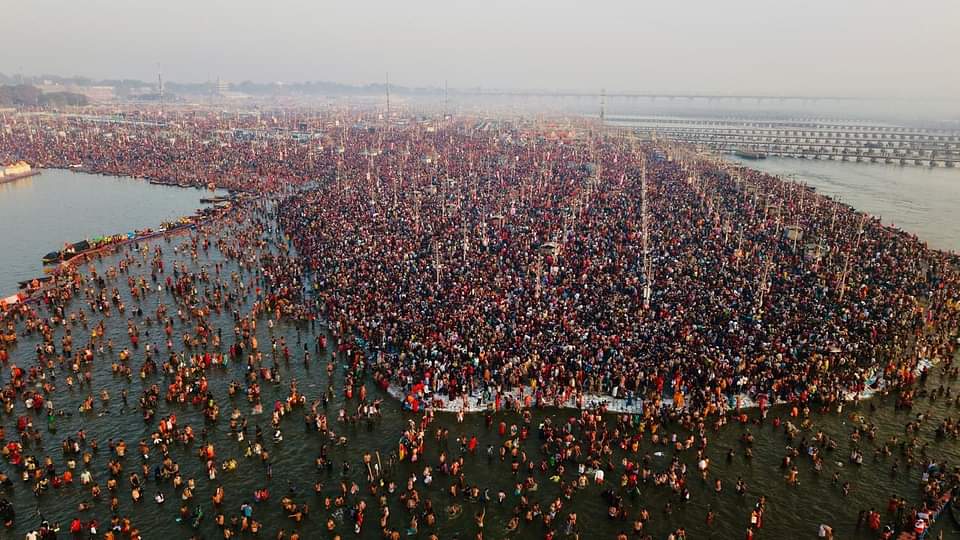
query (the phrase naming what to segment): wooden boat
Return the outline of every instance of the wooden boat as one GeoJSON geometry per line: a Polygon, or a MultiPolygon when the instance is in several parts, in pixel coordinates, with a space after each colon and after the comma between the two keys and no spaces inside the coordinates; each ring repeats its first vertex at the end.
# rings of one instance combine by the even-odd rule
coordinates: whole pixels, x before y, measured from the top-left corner
{"type": "Polygon", "coordinates": [[[61,251],[61,259],[65,261],[70,259],[87,250],[91,247],[89,242],[86,240],[82,240],[71,245],[67,248],[61,251]]]}
{"type": "MultiPolygon", "coordinates": [[[[181,230],[195,227],[197,223],[205,221],[218,212],[230,207],[231,198],[222,198],[226,204],[200,209],[195,215],[182,217],[175,221],[162,223],[157,230],[147,229],[115,235],[95,238],[89,241],[83,240],[70,245],[58,252],[50,252],[42,257],[44,265],[68,261],[82,254],[125,244],[129,242],[138,242],[181,230]]],[[[56,273],[57,269],[46,266],[43,273],[56,273]]]]}
{"type": "Polygon", "coordinates": [[[86,239],[72,244],[58,252],[50,252],[42,257],[42,262],[45,264],[51,264],[72,259],[74,257],[92,248],[91,244],[86,239]]]}
{"type": "Polygon", "coordinates": [[[42,259],[43,264],[53,264],[60,261],[61,257],[60,252],[54,251],[43,256],[42,259]]]}
{"type": "Polygon", "coordinates": [[[229,201],[233,198],[225,196],[216,196],[218,197],[202,198],[201,197],[200,202],[206,204],[214,204],[229,201]]]}
{"type": "Polygon", "coordinates": [[[26,280],[18,282],[18,289],[24,289],[30,287],[33,282],[37,282],[38,285],[51,280],[53,276],[44,276],[36,278],[30,280],[26,280]]]}

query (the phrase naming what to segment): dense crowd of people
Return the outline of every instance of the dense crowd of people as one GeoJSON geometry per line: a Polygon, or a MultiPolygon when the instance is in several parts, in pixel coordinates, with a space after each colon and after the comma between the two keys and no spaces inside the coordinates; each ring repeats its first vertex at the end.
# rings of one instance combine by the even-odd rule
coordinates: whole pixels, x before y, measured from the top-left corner
{"type": "Polygon", "coordinates": [[[486,132],[454,137],[445,132],[423,136],[412,155],[457,156],[440,162],[392,158],[343,160],[344,175],[352,182],[333,181],[309,193],[284,200],[279,220],[311,267],[319,312],[344,335],[356,336],[373,355],[379,381],[470,405],[472,397],[502,405],[507,398],[544,405],[589,402],[589,395],[607,395],[660,408],[665,401],[690,414],[707,415],[728,409],[742,396],[762,406],[774,402],[830,405],[882,383],[896,385],[915,377],[920,360],[942,360],[953,356],[958,316],[957,259],[818,194],[749,170],[728,170],[689,154],[673,156],[610,139],[578,144],[524,141],[491,143],[486,132]],[[643,252],[641,206],[646,197],[648,252],[643,252]],[[787,227],[805,240],[790,241],[787,227]],[[522,399],[509,391],[526,389],[522,399]]]}
{"type": "MultiPolygon", "coordinates": [[[[600,486],[609,519],[626,522],[619,538],[646,538],[651,516],[649,490],[669,492],[663,515],[692,497],[689,483],[698,476],[721,492],[707,456],[709,433],[729,423],[768,424],[790,442],[782,466],[787,485],[797,485],[801,453],[816,472],[839,444],[814,426],[812,412],[842,413],[844,405],[875,392],[894,396],[898,408],[950,392],[926,387],[932,369],[953,380],[960,302],[958,259],[802,186],[667,145],[657,145],[580,127],[578,137],[520,124],[507,126],[452,119],[387,122],[303,113],[255,118],[193,111],[157,118],[139,114],[103,122],[90,117],[21,117],[3,132],[0,158],[249,191],[259,196],[240,200],[215,220],[164,242],[117,246],[117,254],[70,261],[31,300],[6,310],[0,357],[9,370],[1,393],[8,419],[16,418],[15,438],[0,430],[3,459],[17,474],[0,478],[2,492],[18,477],[38,496],[79,483],[90,495],[68,526],[42,522],[27,538],[55,538],[58,530],[91,537],[142,538],[134,516],[121,512],[121,485],[134,505],[179,498],[178,522],[195,533],[212,521],[223,537],[264,534],[300,539],[299,523],[322,511],[317,527],[333,538],[378,529],[386,539],[418,534],[435,539],[437,522],[457,520],[466,505],[477,509],[463,533],[483,539],[488,506],[510,507],[506,529],[552,539],[583,534],[571,502],[587,486],[600,486]],[[383,391],[400,397],[408,424],[379,428],[402,433],[399,445],[385,456],[363,447],[341,462],[341,480],[334,490],[318,479],[313,500],[291,489],[279,502],[290,524],[261,523],[253,509],[269,499],[275,454],[294,451],[282,445],[291,413],[298,411],[319,443],[318,471],[334,474],[333,448],[349,447],[348,426],[380,422],[383,391]],[[62,439],[63,465],[42,454],[44,416],[50,433],[68,414],[60,403],[76,399],[81,416],[115,400],[94,375],[126,378],[121,410],[136,409],[153,433],[134,444],[81,430],[62,439]],[[486,450],[475,435],[450,442],[439,411],[482,411],[488,429],[486,450]],[[248,461],[259,463],[266,479],[249,500],[226,489],[222,478],[248,461]],[[324,390],[309,397],[302,381],[288,378],[291,363],[326,365],[324,390]],[[513,489],[492,489],[478,467],[507,466],[513,489]],[[577,408],[563,420],[535,422],[533,412],[556,406],[577,408]],[[272,403],[263,397],[263,387],[286,387],[286,398],[272,403]],[[199,413],[201,426],[177,419],[180,406],[199,413]],[[238,444],[226,450],[212,442],[218,429],[238,444]],[[110,508],[109,524],[85,516],[103,506],[110,508]],[[214,490],[209,504],[193,498],[205,482],[214,490]],[[350,479],[351,466],[364,470],[366,490],[350,479]],[[556,485],[556,497],[541,497],[540,482],[556,485]],[[669,465],[654,463],[653,452],[670,453],[669,465]],[[521,414],[518,422],[502,420],[509,410],[521,414]],[[765,421],[776,403],[785,412],[765,421]],[[117,328],[129,342],[113,342],[117,328]]],[[[894,454],[924,475],[920,504],[892,503],[886,530],[876,509],[861,514],[864,526],[889,539],[897,528],[926,528],[959,483],[958,468],[930,457],[915,435],[876,445],[877,459],[894,454]]],[[[754,498],[744,524],[748,539],[762,530],[767,499],[738,480],[736,493],[754,498]]],[[[877,436],[868,419],[858,417],[851,434],[851,463],[863,462],[861,440],[877,436]]],[[[930,429],[943,439],[960,433],[960,424],[948,418],[930,429]]],[[[12,527],[18,510],[4,498],[0,515],[12,527]]],[[[753,435],[745,429],[740,454],[751,460],[753,435]]],[[[918,433],[925,417],[907,425],[908,436],[918,433]]],[[[675,527],[669,537],[686,538],[684,527],[675,527]]]]}
{"type": "MultiPolygon", "coordinates": [[[[205,187],[211,184],[221,188],[240,190],[270,190],[282,185],[296,184],[321,174],[327,164],[322,151],[314,144],[303,144],[288,137],[275,137],[276,132],[294,129],[319,130],[323,125],[312,115],[288,116],[282,110],[225,116],[211,110],[184,110],[162,116],[158,113],[135,110],[119,112],[111,109],[94,111],[83,115],[27,114],[18,116],[0,132],[0,158],[4,163],[12,162],[11,156],[20,156],[34,167],[79,169],[104,174],[142,178],[175,185],[205,187]]],[[[312,143],[332,144],[331,139],[327,138],[312,143]]]]}

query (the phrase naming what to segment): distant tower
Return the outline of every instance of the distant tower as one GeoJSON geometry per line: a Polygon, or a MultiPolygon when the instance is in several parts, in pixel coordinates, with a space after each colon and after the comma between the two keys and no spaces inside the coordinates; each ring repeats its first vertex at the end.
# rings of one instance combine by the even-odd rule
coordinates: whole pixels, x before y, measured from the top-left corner
{"type": "Polygon", "coordinates": [[[386,76],[386,106],[387,118],[390,114],[390,91],[389,74],[387,71],[386,76]]]}
{"type": "Polygon", "coordinates": [[[605,119],[605,102],[606,98],[605,89],[601,89],[600,117],[601,127],[604,123],[605,119]]]}
{"type": "Polygon", "coordinates": [[[159,101],[161,109],[161,112],[163,112],[164,98],[164,88],[162,76],[162,73],[158,72],[158,87],[159,101]]]}
{"type": "Polygon", "coordinates": [[[216,84],[216,94],[221,97],[225,95],[229,90],[229,83],[223,80],[218,76],[216,84]]]}

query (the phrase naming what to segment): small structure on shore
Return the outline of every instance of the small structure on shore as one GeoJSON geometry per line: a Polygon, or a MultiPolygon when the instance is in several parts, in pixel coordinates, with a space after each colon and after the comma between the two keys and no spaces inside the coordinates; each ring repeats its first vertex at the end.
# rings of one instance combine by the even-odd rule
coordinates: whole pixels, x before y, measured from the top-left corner
{"type": "Polygon", "coordinates": [[[555,257],[559,252],[559,244],[555,242],[546,242],[539,247],[539,251],[542,255],[547,256],[555,257]]]}
{"type": "Polygon", "coordinates": [[[784,228],[783,235],[784,240],[791,242],[795,242],[799,241],[803,239],[803,229],[798,225],[789,225],[784,228]]]}
{"type": "Polygon", "coordinates": [[[15,180],[39,174],[39,170],[34,169],[27,163],[23,161],[20,161],[0,168],[0,183],[11,182],[15,180]]]}
{"type": "Polygon", "coordinates": [[[820,261],[827,252],[828,250],[826,246],[820,243],[809,243],[804,246],[804,260],[810,263],[816,263],[820,261]]]}
{"type": "Polygon", "coordinates": [[[19,161],[17,162],[6,166],[0,169],[0,178],[3,178],[7,176],[19,176],[28,173],[32,170],[30,165],[23,161],[19,161]]]}

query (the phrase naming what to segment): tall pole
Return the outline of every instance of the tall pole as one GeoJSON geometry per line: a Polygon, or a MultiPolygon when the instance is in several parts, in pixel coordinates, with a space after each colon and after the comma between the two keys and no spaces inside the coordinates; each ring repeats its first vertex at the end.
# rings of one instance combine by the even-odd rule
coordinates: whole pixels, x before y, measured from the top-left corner
{"type": "Polygon", "coordinates": [[[644,285],[644,308],[649,310],[652,293],[652,264],[649,257],[649,238],[646,175],[646,164],[644,159],[642,163],[641,176],[641,216],[642,238],[643,263],[644,285]]]}
{"type": "Polygon", "coordinates": [[[741,225],[738,232],[738,242],[737,247],[735,253],[736,257],[736,261],[735,266],[738,271],[739,269],[739,264],[742,257],[742,250],[743,230],[741,225]]]}
{"type": "Polygon", "coordinates": [[[833,211],[830,228],[832,233],[834,230],[834,226],[836,221],[837,209],[838,205],[837,201],[832,201],[833,211]]]}
{"type": "Polygon", "coordinates": [[[439,287],[440,283],[440,254],[437,243],[436,241],[434,244],[434,261],[436,281],[436,286],[439,287]]]}
{"type": "Polygon", "coordinates": [[[782,210],[781,212],[782,207],[781,207],[778,202],[778,206],[774,207],[777,213],[776,222],[775,238],[779,238],[779,234],[780,228],[782,221],[782,210]]]}
{"type": "Polygon", "coordinates": [[[468,239],[466,223],[466,215],[464,214],[462,225],[462,254],[464,265],[467,259],[468,245],[468,239]]]}
{"type": "Polygon", "coordinates": [[[761,311],[763,308],[764,300],[764,296],[768,286],[769,275],[770,269],[772,265],[772,254],[768,254],[766,258],[763,274],[762,280],[760,286],[758,307],[761,311]]]}
{"type": "Polygon", "coordinates": [[[164,112],[164,89],[162,77],[162,73],[158,70],[158,86],[159,100],[161,111],[161,117],[164,112]]]}
{"type": "Polygon", "coordinates": [[[398,191],[399,185],[402,181],[402,168],[399,172],[398,180],[393,183],[393,206],[395,212],[398,205],[398,191]]]}
{"type": "Polygon", "coordinates": [[[542,254],[538,253],[537,255],[536,274],[536,285],[535,283],[536,298],[540,298],[541,288],[542,262],[542,254]]]}
{"type": "Polygon", "coordinates": [[[848,250],[846,255],[845,262],[841,277],[839,300],[842,302],[844,297],[846,286],[846,282],[849,271],[849,265],[850,255],[852,251],[856,251],[859,247],[860,240],[862,235],[865,222],[867,218],[866,213],[862,217],[853,250],[848,250]]]}

